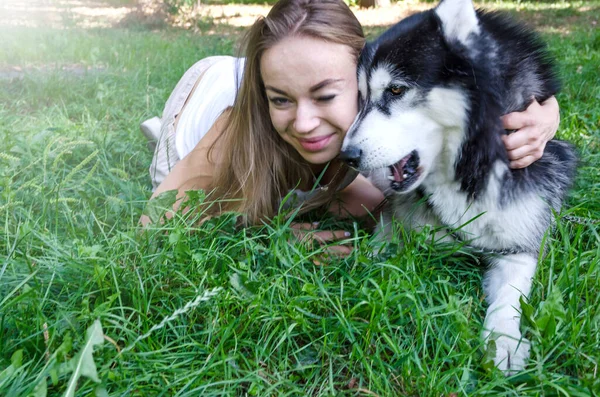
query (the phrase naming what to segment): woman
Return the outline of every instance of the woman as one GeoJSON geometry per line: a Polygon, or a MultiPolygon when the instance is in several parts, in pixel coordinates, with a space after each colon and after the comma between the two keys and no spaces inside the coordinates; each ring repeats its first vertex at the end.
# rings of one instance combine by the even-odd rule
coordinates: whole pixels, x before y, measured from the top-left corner
{"type": "MultiPolygon", "coordinates": [[[[227,57],[211,57],[197,63],[183,77],[166,104],[151,172],[156,190],[153,197],[165,191],[176,189],[182,198],[186,190],[199,189],[212,192],[212,197],[226,200],[208,211],[234,210],[243,213],[250,224],[275,216],[283,197],[305,211],[324,205],[341,216],[350,214],[359,217],[372,211],[383,199],[382,193],[361,176],[350,170],[337,159],[345,133],[357,114],[357,97],[356,64],[364,42],[362,28],[354,15],[342,0],[280,0],[265,18],[259,19],[250,29],[244,40],[246,60],[227,57]]],[[[555,98],[540,105],[535,103],[523,113],[508,114],[504,119],[505,128],[521,130],[504,138],[512,167],[523,167],[539,158],[545,144],[554,134],[558,125],[558,108],[555,98]]],[[[335,240],[347,235],[342,231],[317,235],[321,240],[335,240]]],[[[148,135],[156,135],[155,120],[141,125],[148,135]]]]}

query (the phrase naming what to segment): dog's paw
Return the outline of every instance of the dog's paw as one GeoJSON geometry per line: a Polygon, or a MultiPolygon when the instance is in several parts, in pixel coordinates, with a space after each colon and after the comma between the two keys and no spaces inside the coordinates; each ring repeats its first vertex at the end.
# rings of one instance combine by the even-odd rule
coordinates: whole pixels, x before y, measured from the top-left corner
{"type": "Polygon", "coordinates": [[[495,355],[493,360],[496,367],[502,371],[503,371],[506,376],[512,375],[524,369],[525,365],[530,353],[530,343],[527,339],[513,336],[503,335],[494,335],[492,340],[495,345],[495,355]]]}

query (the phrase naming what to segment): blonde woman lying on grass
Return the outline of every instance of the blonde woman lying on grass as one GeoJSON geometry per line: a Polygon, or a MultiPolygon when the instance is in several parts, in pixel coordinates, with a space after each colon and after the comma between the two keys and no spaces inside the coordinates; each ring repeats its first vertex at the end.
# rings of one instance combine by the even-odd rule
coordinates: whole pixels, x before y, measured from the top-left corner
{"type": "MultiPolygon", "coordinates": [[[[174,212],[180,206],[187,190],[201,189],[224,201],[219,206],[213,205],[207,211],[214,214],[220,211],[235,211],[244,214],[245,223],[254,224],[274,217],[284,196],[293,191],[293,205],[301,207],[301,213],[323,206],[339,217],[364,217],[373,212],[383,199],[383,194],[365,178],[337,159],[345,134],[358,112],[357,60],[365,41],[361,26],[352,12],[342,0],[279,0],[266,17],[257,20],[247,33],[244,40],[245,58],[211,57],[199,61],[186,72],[168,99],[161,119],[153,118],[141,124],[145,136],[158,141],[150,170],[154,191],[152,198],[167,190],[176,190],[179,199],[173,207],[174,212]]],[[[526,111],[503,116],[504,128],[519,131],[503,137],[513,168],[525,167],[540,158],[547,141],[553,137],[558,127],[559,113],[557,101],[553,97],[541,104],[534,102],[526,111]]],[[[295,224],[298,230],[310,230],[313,237],[323,242],[336,242],[349,236],[346,231],[316,231],[313,224],[295,224]]],[[[352,247],[340,245],[331,248],[335,253],[348,254],[352,247]]],[[[151,220],[143,215],[141,221],[145,226],[151,220]]]]}

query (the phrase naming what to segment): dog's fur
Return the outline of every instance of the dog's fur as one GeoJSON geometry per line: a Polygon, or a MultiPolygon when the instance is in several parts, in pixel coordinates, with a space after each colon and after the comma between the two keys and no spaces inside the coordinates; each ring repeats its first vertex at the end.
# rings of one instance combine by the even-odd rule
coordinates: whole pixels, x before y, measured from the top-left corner
{"type": "Polygon", "coordinates": [[[452,236],[488,252],[484,288],[489,306],[484,324],[483,338],[494,338],[496,346],[495,365],[509,374],[522,369],[529,354],[529,344],[520,334],[520,297],[529,294],[544,234],[553,221],[553,211],[559,211],[575,173],[576,157],[571,145],[553,140],[547,144],[542,158],[527,168],[515,170],[509,168],[507,153],[500,137],[505,133],[499,116],[526,109],[534,97],[540,103],[559,91],[559,83],[543,44],[533,32],[503,15],[475,10],[470,0],[443,0],[435,9],[416,14],[398,23],[366,47],[359,62],[359,83],[361,109],[343,144],[342,157],[361,171],[370,172],[373,182],[390,196],[390,203],[384,213],[381,233],[389,233],[392,216],[413,229],[425,224],[457,230],[452,236]]]}

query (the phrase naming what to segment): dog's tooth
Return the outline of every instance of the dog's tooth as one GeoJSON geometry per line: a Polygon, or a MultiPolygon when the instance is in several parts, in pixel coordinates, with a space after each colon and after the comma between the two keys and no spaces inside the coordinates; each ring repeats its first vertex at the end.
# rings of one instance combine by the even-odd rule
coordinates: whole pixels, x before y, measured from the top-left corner
{"type": "Polygon", "coordinates": [[[389,175],[388,177],[387,175],[387,179],[391,181],[394,181],[395,179],[393,175],[389,175]]]}
{"type": "Polygon", "coordinates": [[[406,174],[405,172],[402,177],[404,178],[402,179],[406,179],[408,176],[407,172],[406,174]]]}

